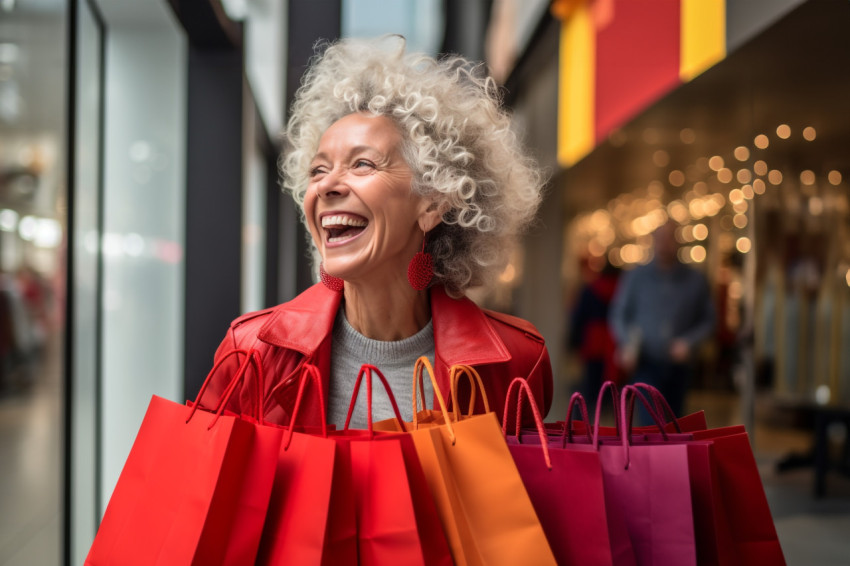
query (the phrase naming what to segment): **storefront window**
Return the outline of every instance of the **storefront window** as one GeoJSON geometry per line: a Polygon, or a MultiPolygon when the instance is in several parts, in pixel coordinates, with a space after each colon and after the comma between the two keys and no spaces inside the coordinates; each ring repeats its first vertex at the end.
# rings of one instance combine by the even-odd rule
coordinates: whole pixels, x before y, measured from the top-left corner
{"type": "Polygon", "coordinates": [[[60,562],[62,533],[62,394],[65,290],[66,202],[66,70],[67,62],[65,1],[55,0],[35,3],[7,2],[0,3],[0,463],[0,564],[54,564],[60,562]]]}

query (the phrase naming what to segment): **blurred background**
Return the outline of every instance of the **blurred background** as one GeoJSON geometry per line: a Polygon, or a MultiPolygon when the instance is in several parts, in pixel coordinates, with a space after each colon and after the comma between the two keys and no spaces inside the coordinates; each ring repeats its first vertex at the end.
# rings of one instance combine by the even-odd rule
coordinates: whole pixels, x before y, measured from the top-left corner
{"type": "Polygon", "coordinates": [[[317,39],[404,34],[412,51],[458,53],[485,64],[501,86],[516,128],[550,178],[539,222],[518,249],[492,292],[473,295],[480,304],[529,319],[545,334],[555,370],[556,400],[547,420],[563,419],[569,394],[579,387],[584,363],[571,322],[582,287],[652,260],[652,231],[674,219],[680,260],[708,276],[716,309],[716,331],[702,348],[686,407],[706,410],[710,425],[747,425],[788,564],[847,564],[850,526],[850,113],[850,0],[0,0],[0,542],[0,565],[82,564],[152,393],[181,402],[195,396],[229,321],[241,313],[284,302],[312,283],[304,232],[293,204],[280,191],[276,164],[286,112],[317,39]]]}

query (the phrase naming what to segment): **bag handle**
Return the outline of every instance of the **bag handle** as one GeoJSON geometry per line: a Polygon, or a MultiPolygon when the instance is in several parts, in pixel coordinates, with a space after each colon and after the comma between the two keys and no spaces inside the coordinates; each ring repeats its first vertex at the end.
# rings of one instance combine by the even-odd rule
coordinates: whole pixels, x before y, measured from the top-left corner
{"type": "Polygon", "coordinates": [[[418,406],[416,384],[418,379],[420,395],[423,397],[422,404],[423,411],[426,408],[424,400],[423,372],[427,371],[433,387],[435,397],[439,405],[444,418],[444,422],[448,429],[452,444],[455,445],[456,439],[449,413],[434,373],[433,367],[426,356],[422,356],[416,360],[414,367],[413,376],[414,383],[412,404],[413,406],[413,429],[418,431],[418,415],[417,408],[418,406]]]}
{"type": "Polygon", "coordinates": [[[372,372],[376,373],[382,383],[390,401],[401,432],[407,432],[393,393],[384,375],[376,366],[369,364],[363,364],[360,369],[354,386],[350,403],[344,427],[347,431],[357,402],[360,385],[365,374],[366,378],[367,394],[367,417],[368,429],[370,437],[374,436],[373,426],[372,405],[372,372]]]}
{"type": "Polygon", "coordinates": [[[186,423],[190,421],[199,407],[199,402],[213,377],[224,363],[232,356],[242,354],[247,357],[241,364],[220,397],[215,410],[215,417],[208,427],[208,431],[217,422],[227,404],[245,375],[249,365],[253,366],[257,377],[257,398],[255,418],[260,424],[264,424],[263,409],[264,373],[262,363],[256,350],[234,349],[223,356],[216,362],[205,379],[196,397],[186,423]]]}
{"type": "Polygon", "coordinates": [[[552,468],[548,445],[548,437],[545,431],[543,420],[539,411],[537,404],[527,380],[521,377],[516,377],[511,381],[506,395],[506,399],[502,421],[502,431],[503,435],[507,436],[507,422],[514,391],[516,391],[516,425],[514,433],[517,441],[521,443],[520,434],[524,396],[531,408],[535,423],[541,443],[542,450],[547,469],[551,470],[552,468]]]}
{"type": "Polygon", "coordinates": [[[594,449],[598,448],[599,435],[598,433],[600,425],[602,407],[601,409],[602,402],[606,392],[610,391],[615,418],[614,419],[616,429],[618,436],[622,428],[619,420],[617,417],[619,409],[620,393],[618,388],[615,382],[608,380],[603,383],[598,394],[595,410],[595,415],[593,429],[593,443],[594,449]]]}
{"type": "Polygon", "coordinates": [[[632,425],[631,420],[635,398],[639,399],[644,405],[650,415],[659,427],[664,441],[670,440],[654,408],[640,389],[634,385],[626,385],[623,389],[620,400],[620,415],[623,425],[620,429],[620,437],[623,448],[625,461],[625,470],[628,470],[630,463],[630,457],[631,433],[632,425]]]}
{"type": "Polygon", "coordinates": [[[451,397],[453,414],[455,421],[459,421],[458,406],[458,382],[461,374],[466,375],[470,383],[471,389],[470,401],[466,417],[473,414],[476,397],[476,385],[481,394],[485,412],[490,412],[490,407],[483,381],[478,372],[472,366],[460,364],[452,365],[449,371],[449,379],[451,390],[451,397]]]}
{"type": "Polygon", "coordinates": [[[586,425],[586,435],[590,444],[593,444],[592,430],[587,409],[586,401],[581,393],[574,391],[570,399],[566,415],[565,426],[561,436],[562,448],[566,447],[567,442],[572,443],[573,439],[572,422],[575,407],[578,406],[583,421],[586,425]]]}
{"type": "Polygon", "coordinates": [[[282,443],[284,451],[288,450],[290,445],[296,424],[296,420],[301,404],[306,384],[311,380],[316,388],[317,392],[320,410],[322,427],[322,437],[327,438],[327,429],[325,403],[321,377],[319,370],[314,364],[304,363],[302,367],[296,399],[290,419],[290,423],[287,429],[282,443]]]}
{"type": "Polygon", "coordinates": [[[673,424],[677,434],[682,432],[678,419],[668,402],[661,392],[655,387],[647,383],[639,382],[634,384],[634,386],[650,393],[656,413],[661,419],[662,425],[666,425],[668,422],[673,424]],[[669,417],[669,422],[665,417],[669,417]]]}

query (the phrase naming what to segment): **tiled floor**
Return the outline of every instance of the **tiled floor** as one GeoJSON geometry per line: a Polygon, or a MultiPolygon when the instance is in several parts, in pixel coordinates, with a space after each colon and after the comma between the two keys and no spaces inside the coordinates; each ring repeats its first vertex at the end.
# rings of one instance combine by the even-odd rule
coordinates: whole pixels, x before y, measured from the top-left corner
{"type": "MultiPolygon", "coordinates": [[[[60,495],[61,491],[60,416],[61,401],[58,380],[45,378],[27,392],[0,397],[0,566],[51,566],[60,564],[61,548],[60,495]]],[[[804,432],[760,425],[753,432],[760,469],[780,540],[789,565],[812,566],[850,565],[850,479],[833,473],[828,477],[828,496],[819,500],[812,497],[812,472],[808,467],[777,474],[775,463],[792,452],[803,452],[809,448],[809,436],[804,432]]],[[[736,396],[728,394],[697,392],[690,397],[690,408],[705,408],[711,425],[720,426],[737,420],[736,396]]]]}

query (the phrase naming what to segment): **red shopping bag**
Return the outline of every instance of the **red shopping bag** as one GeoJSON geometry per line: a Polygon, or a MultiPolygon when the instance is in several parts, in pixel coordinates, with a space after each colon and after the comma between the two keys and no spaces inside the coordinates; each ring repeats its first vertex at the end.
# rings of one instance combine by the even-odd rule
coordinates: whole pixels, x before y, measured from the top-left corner
{"type": "MultiPolygon", "coordinates": [[[[86,561],[86,565],[240,565],[254,563],[273,481],[276,456],[282,431],[252,423],[237,416],[223,414],[223,408],[251,364],[257,372],[258,395],[262,390],[262,373],[259,360],[253,351],[236,350],[230,354],[246,356],[221,398],[216,413],[198,410],[197,399],[191,407],[153,396],[134,443],[117,483],[86,561]]],[[[221,364],[223,357],[208,375],[198,399],[221,364]]],[[[263,416],[257,415],[258,424],[263,416]]]]}
{"type": "MultiPolygon", "coordinates": [[[[532,392],[523,378],[517,378],[509,385],[502,425],[512,455],[559,565],[602,566],[636,564],[624,522],[618,517],[610,521],[606,506],[601,465],[598,452],[563,449],[548,439],[532,392]],[[522,418],[523,392],[527,395],[538,430],[538,443],[523,443],[518,432],[522,418]],[[509,407],[512,403],[516,394],[516,429],[513,435],[507,434],[509,407]]],[[[570,403],[571,409],[576,399],[575,394],[570,403]]]]}
{"type": "Polygon", "coordinates": [[[786,562],[781,547],[747,433],[739,430],[743,427],[728,427],[724,429],[716,429],[693,433],[695,440],[710,440],[716,465],[720,520],[728,530],[728,536],[722,530],[717,542],[720,564],[765,566],[784,566],[786,562]]]}
{"type": "Polygon", "coordinates": [[[411,438],[404,433],[374,431],[372,415],[372,373],[377,374],[390,399],[400,430],[404,427],[395,399],[385,377],[376,366],[364,364],[357,376],[344,429],[330,435],[347,454],[357,517],[357,545],[360,564],[428,564],[452,564],[451,556],[435,505],[428,491],[425,477],[411,438]],[[367,430],[361,431],[348,429],[364,375],[367,389],[367,430]]]}
{"type": "Polygon", "coordinates": [[[256,564],[261,565],[289,564],[310,565],[352,563],[356,562],[356,528],[353,499],[348,496],[350,481],[346,481],[346,470],[338,463],[336,442],[328,438],[322,382],[316,367],[306,363],[302,369],[298,391],[290,421],[279,447],[277,465],[271,498],[256,564]],[[299,431],[298,416],[308,381],[316,388],[322,424],[319,435],[299,431]],[[333,486],[337,488],[337,499],[333,525],[328,521],[331,515],[333,486]],[[334,485],[335,470],[339,470],[336,476],[341,485],[334,485]]]}

